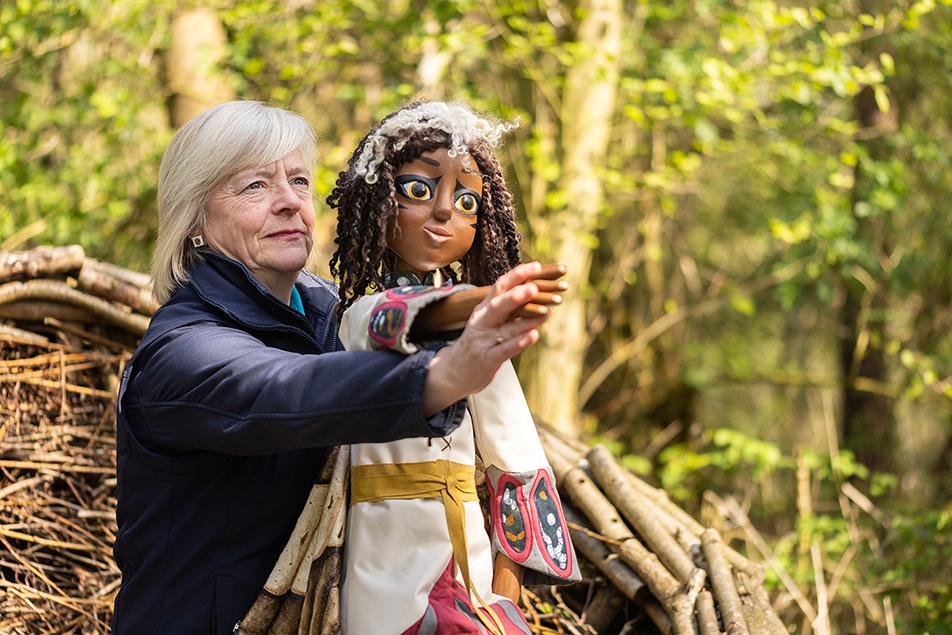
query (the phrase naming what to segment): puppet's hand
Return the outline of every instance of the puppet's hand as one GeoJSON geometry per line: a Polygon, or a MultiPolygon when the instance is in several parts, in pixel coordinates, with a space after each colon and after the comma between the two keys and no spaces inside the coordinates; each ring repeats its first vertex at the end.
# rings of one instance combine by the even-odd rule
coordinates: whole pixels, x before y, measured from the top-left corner
{"type": "Polygon", "coordinates": [[[512,561],[504,553],[500,552],[496,554],[494,562],[494,573],[492,585],[492,589],[493,593],[509,598],[514,604],[518,604],[520,599],[525,570],[522,566],[512,561]]]}
{"type": "MultiPolygon", "coordinates": [[[[416,317],[411,327],[411,339],[442,332],[458,330],[464,328],[473,310],[488,294],[491,287],[486,286],[461,290],[423,308],[416,317]]],[[[538,274],[532,278],[539,290],[533,300],[517,308],[511,313],[511,317],[533,317],[546,314],[549,306],[560,304],[563,298],[559,294],[567,289],[569,284],[559,279],[566,274],[566,267],[562,263],[544,265],[538,274]]]]}
{"type": "Polygon", "coordinates": [[[526,318],[515,318],[511,315],[517,309],[533,301],[540,292],[531,277],[539,274],[541,266],[538,262],[519,265],[499,278],[494,284],[486,297],[473,311],[459,338],[451,344],[438,350],[430,360],[423,388],[422,411],[428,417],[471,394],[483,390],[492,380],[502,363],[525,350],[540,339],[538,329],[548,318],[547,312],[526,318]]]}

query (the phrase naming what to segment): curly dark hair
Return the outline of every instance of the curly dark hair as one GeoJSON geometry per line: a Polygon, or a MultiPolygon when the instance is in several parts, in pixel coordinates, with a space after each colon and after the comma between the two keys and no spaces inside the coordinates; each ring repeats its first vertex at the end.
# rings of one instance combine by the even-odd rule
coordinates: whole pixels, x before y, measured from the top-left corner
{"type": "MultiPolygon", "coordinates": [[[[377,171],[377,181],[371,185],[355,172],[355,166],[368,140],[377,132],[376,128],[363,138],[348,161],[348,169],[340,173],[334,188],[326,200],[330,207],[337,210],[337,247],[330,261],[330,270],[339,283],[338,318],[356,300],[370,289],[381,290],[385,287],[384,275],[394,272],[395,256],[387,247],[388,229],[396,217],[398,208],[393,173],[405,164],[432,150],[453,147],[449,134],[437,128],[423,128],[413,133],[399,149],[384,158],[377,171]]],[[[448,266],[441,269],[444,278],[480,286],[493,284],[497,278],[522,261],[519,246],[521,238],[517,228],[512,196],[505,183],[500,165],[489,142],[478,140],[469,144],[468,150],[482,174],[483,190],[473,245],[462,259],[459,275],[448,266]]],[[[404,110],[418,107],[422,102],[415,102],[393,113],[381,121],[380,125],[404,110]]]]}

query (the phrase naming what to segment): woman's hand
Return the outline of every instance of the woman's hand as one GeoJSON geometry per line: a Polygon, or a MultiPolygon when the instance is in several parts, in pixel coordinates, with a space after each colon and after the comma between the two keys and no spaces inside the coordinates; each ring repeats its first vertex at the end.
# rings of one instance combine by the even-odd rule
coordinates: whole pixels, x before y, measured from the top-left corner
{"type": "Polygon", "coordinates": [[[541,292],[533,278],[543,270],[537,261],[518,266],[499,278],[482,301],[474,309],[459,339],[452,344],[441,349],[431,360],[423,391],[423,408],[425,416],[430,416],[465,397],[486,387],[492,379],[502,363],[520,353],[539,339],[538,329],[548,317],[548,309],[520,317],[514,314],[518,309],[535,303],[541,292]]]}

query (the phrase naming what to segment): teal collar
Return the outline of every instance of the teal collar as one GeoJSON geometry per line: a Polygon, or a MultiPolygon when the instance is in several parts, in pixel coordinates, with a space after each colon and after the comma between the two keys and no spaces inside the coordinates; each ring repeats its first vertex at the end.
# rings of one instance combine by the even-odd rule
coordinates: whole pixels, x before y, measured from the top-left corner
{"type": "Polygon", "coordinates": [[[289,306],[295,310],[302,315],[304,315],[305,311],[300,293],[296,287],[292,287],[289,306]]]}

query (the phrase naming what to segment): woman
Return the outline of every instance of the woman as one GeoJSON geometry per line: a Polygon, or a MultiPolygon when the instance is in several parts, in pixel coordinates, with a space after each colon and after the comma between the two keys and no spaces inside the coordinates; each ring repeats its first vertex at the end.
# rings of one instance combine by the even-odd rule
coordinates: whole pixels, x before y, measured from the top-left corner
{"type": "Polygon", "coordinates": [[[172,139],[161,163],[158,194],[159,230],[153,266],[154,293],[161,306],[122,376],[117,423],[118,531],[114,552],[124,578],[115,605],[113,632],[118,635],[231,633],[256,597],[289,536],[330,446],[345,443],[389,441],[409,437],[442,437],[461,423],[467,395],[486,386],[502,363],[536,341],[544,317],[512,321],[508,316],[516,307],[532,300],[539,289],[527,281],[540,267],[531,264],[501,279],[477,310],[458,341],[447,347],[434,346],[410,356],[381,352],[344,352],[337,337],[334,285],[303,271],[313,244],[312,168],[315,156],[314,132],[300,116],[255,102],[230,102],[211,109],[185,124],[172,139]],[[496,344],[500,330],[507,334],[504,343],[496,344]]]}
{"type": "MultiPolygon", "coordinates": [[[[486,389],[472,396],[461,426],[438,441],[411,438],[389,442],[351,445],[351,509],[348,515],[344,582],[342,590],[342,624],[346,635],[417,635],[421,633],[529,633],[529,628],[516,605],[523,566],[548,583],[565,584],[580,579],[553,477],[513,368],[507,362],[486,389]],[[493,540],[487,538],[473,478],[477,452],[486,466],[493,540]]],[[[341,281],[342,339],[349,350],[390,349],[413,355],[422,345],[414,336],[417,316],[439,302],[455,302],[460,286],[442,286],[441,280],[487,285],[519,263],[519,240],[511,198],[493,149],[508,126],[493,124],[461,104],[416,102],[389,115],[360,142],[327,202],[338,211],[338,248],[330,265],[341,281]],[[369,287],[387,290],[364,297],[369,287]]],[[[536,284],[550,290],[560,288],[541,280],[536,284]]]]}

